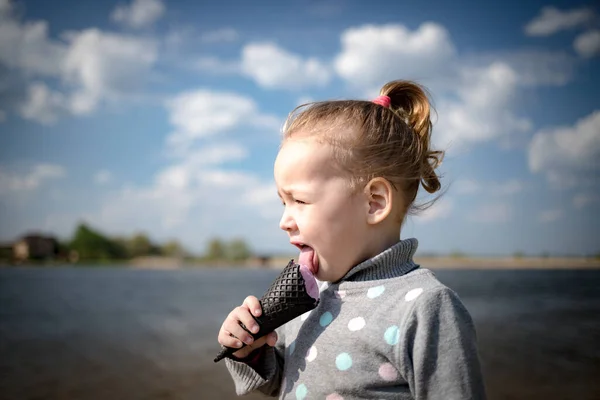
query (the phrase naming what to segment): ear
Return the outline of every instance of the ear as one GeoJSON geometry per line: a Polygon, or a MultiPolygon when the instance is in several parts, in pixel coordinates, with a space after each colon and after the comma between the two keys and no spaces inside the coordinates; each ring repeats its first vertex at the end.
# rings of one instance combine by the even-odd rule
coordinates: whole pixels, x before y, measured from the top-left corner
{"type": "Polygon", "coordinates": [[[365,186],[364,191],[368,201],[367,222],[373,225],[379,223],[387,218],[390,214],[392,210],[393,192],[391,185],[388,180],[378,177],[373,179],[365,186]]]}

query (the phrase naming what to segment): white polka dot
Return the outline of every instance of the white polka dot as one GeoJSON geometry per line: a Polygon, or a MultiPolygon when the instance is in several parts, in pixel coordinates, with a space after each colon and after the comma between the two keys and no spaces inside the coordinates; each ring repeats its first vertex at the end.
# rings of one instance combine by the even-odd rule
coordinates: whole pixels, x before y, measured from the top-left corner
{"type": "Polygon", "coordinates": [[[357,317],[349,321],[348,325],[348,329],[351,331],[357,331],[361,329],[365,326],[366,322],[365,321],[362,317],[357,317]]]}
{"type": "Polygon", "coordinates": [[[302,313],[301,320],[304,321],[310,316],[310,315],[312,311],[312,310],[307,312],[303,314],[302,313]]]}
{"type": "Polygon", "coordinates": [[[310,362],[311,362],[315,360],[318,354],[317,348],[314,346],[312,346],[308,351],[306,356],[306,360],[310,362]]]}
{"type": "Polygon", "coordinates": [[[423,291],[423,289],[422,288],[418,288],[416,289],[410,290],[405,296],[405,301],[411,301],[417,298],[423,291]]]}
{"type": "Polygon", "coordinates": [[[343,397],[336,393],[331,393],[333,394],[329,394],[326,398],[326,400],[344,400],[343,397]]]}
{"type": "Polygon", "coordinates": [[[381,295],[385,290],[385,288],[382,284],[381,286],[373,287],[369,289],[366,296],[372,299],[377,297],[381,295]]]}
{"type": "Polygon", "coordinates": [[[346,295],[346,291],[344,290],[338,290],[340,291],[335,291],[335,294],[336,298],[341,299],[343,299],[346,295]]]}

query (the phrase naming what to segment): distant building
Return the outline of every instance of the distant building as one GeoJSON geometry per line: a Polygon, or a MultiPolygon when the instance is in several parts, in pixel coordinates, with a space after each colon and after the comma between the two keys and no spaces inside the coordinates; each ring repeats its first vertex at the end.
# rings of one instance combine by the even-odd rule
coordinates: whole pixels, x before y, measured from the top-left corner
{"type": "Polygon", "coordinates": [[[53,237],[48,237],[36,234],[31,234],[23,237],[13,244],[13,256],[16,261],[21,261],[33,259],[42,259],[55,258],[59,253],[59,245],[57,240],[53,237]]]}

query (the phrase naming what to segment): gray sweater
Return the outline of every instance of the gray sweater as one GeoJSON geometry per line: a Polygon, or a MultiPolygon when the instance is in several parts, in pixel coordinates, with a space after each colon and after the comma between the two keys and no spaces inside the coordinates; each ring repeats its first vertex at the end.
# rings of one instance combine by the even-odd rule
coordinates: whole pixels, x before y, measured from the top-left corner
{"type": "Polygon", "coordinates": [[[227,359],[226,364],[235,383],[237,393],[241,395],[255,390],[284,399],[453,399],[486,399],[477,351],[475,329],[470,315],[454,292],[439,282],[431,271],[418,267],[412,259],[417,247],[417,239],[407,239],[353,268],[339,282],[322,284],[318,308],[291,321],[278,329],[278,344],[273,348],[266,346],[257,362],[251,364],[227,359]]]}

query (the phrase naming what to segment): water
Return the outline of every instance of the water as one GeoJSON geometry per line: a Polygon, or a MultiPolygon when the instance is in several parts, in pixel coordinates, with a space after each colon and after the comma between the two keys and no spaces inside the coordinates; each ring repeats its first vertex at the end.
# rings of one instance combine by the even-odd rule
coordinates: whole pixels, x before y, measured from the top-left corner
{"type": "MultiPolygon", "coordinates": [[[[210,399],[235,398],[233,385],[222,363],[213,364],[212,359],[218,350],[216,335],[225,316],[249,294],[260,296],[276,276],[278,271],[235,269],[199,269],[163,271],[110,268],[65,268],[48,269],[36,268],[0,269],[0,399],[210,399]]],[[[439,279],[458,292],[476,322],[483,367],[490,399],[600,399],[600,347],[597,342],[600,336],[600,271],[591,270],[540,271],[536,270],[486,271],[481,270],[435,271],[439,279]]]]}

